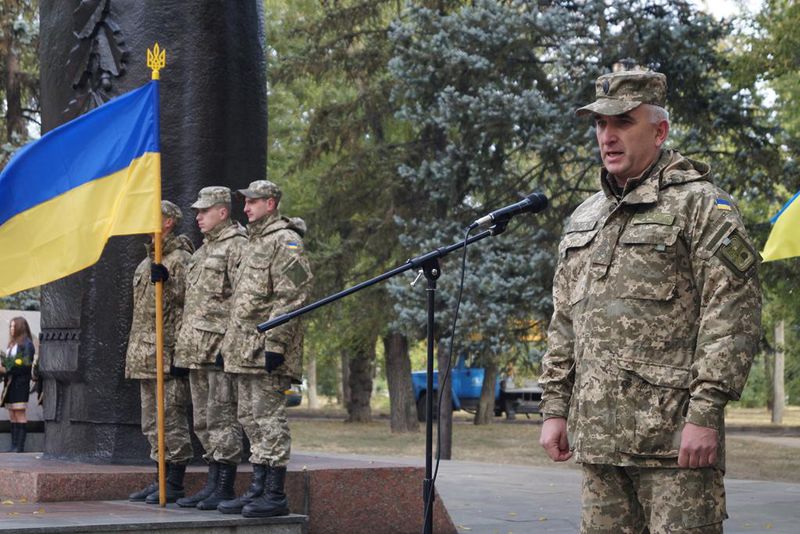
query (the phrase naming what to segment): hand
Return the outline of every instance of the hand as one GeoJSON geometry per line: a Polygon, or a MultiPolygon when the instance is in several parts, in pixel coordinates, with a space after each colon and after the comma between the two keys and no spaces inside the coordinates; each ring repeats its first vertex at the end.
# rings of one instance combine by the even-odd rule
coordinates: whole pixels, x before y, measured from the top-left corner
{"type": "Polygon", "coordinates": [[[221,352],[219,352],[216,357],[214,364],[217,368],[225,370],[224,369],[224,360],[223,356],[221,352]]]}
{"type": "Polygon", "coordinates": [[[163,264],[155,263],[151,263],[151,283],[162,282],[166,282],[169,278],[169,272],[167,268],[163,264]]]}
{"type": "Polygon", "coordinates": [[[555,462],[562,462],[567,460],[573,456],[570,450],[567,435],[567,422],[566,418],[557,417],[545,420],[542,425],[541,433],[539,443],[545,450],[548,456],[555,462]]]}
{"type": "Polygon", "coordinates": [[[271,373],[279,367],[286,361],[284,355],[275,352],[265,351],[265,368],[269,374],[271,373]]]}
{"type": "Polygon", "coordinates": [[[678,458],[678,466],[684,468],[699,468],[712,466],[716,464],[719,441],[719,436],[717,430],[710,428],[697,425],[687,422],[684,427],[681,434],[681,443],[678,458]]]}
{"type": "Polygon", "coordinates": [[[169,374],[174,377],[178,378],[185,377],[189,375],[189,369],[184,367],[178,367],[173,364],[170,364],[169,374]]]}

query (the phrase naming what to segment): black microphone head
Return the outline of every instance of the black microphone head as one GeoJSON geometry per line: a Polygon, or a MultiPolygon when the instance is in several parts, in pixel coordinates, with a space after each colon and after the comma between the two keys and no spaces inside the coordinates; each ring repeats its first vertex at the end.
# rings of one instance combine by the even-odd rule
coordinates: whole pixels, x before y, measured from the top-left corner
{"type": "Polygon", "coordinates": [[[548,200],[545,194],[538,192],[534,192],[529,195],[526,199],[529,203],[528,211],[533,213],[537,213],[545,210],[548,206],[548,200]]]}

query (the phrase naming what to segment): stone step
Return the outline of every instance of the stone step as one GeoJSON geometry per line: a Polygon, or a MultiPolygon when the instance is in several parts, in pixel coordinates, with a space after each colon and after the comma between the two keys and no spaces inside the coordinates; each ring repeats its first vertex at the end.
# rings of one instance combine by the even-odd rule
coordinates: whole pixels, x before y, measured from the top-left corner
{"type": "Polygon", "coordinates": [[[215,534],[306,534],[308,530],[308,521],[306,516],[294,514],[276,518],[250,519],[237,515],[225,515],[215,511],[201,511],[194,509],[184,509],[172,504],[165,507],[125,501],[97,501],[42,503],[25,503],[4,501],[0,511],[3,517],[0,521],[0,532],[31,533],[43,534],[50,533],[91,533],[95,534],[156,531],[171,534],[184,534],[200,532],[215,534]]]}

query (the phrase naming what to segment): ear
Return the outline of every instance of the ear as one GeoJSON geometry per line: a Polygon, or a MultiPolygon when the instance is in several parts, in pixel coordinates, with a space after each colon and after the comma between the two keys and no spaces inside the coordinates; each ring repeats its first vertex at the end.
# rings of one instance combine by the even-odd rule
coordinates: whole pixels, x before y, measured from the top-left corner
{"type": "Polygon", "coordinates": [[[272,212],[276,211],[278,205],[278,201],[274,198],[268,198],[267,201],[267,208],[268,212],[272,212]]]}
{"type": "Polygon", "coordinates": [[[669,130],[669,121],[663,120],[656,125],[656,129],[655,144],[657,148],[661,148],[661,147],[665,142],[668,136],[669,130]]]}

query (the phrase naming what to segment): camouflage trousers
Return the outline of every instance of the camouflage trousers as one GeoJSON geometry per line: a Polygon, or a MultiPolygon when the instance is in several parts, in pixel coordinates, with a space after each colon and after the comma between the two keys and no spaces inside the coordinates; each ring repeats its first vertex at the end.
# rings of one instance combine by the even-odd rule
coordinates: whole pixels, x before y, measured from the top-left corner
{"type": "Polygon", "coordinates": [[[727,518],[722,471],[712,468],[693,469],[624,467],[599,464],[582,464],[583,472],[581,532],[587,534],[659,534],[685,532],[700,534],[711,534],[722,533],[722,521],[727,518]]]}
{"type": "MultiPolygon", "coordinates": [[[[184,378],[170,378],[164,380],[164,406],[165,460],[170,463],[187,464],[193,457],[188,418],[188,412],[190,399],[188,379],[184,378]]],[[[141,406],[141,423],[142,431],[148,440],[151,450],[150,458],[158,462],[157,407],[157,381],[153,379],[141,379],[140,384],[141,406]]]]}
{"type": "Polygon", "coordinates": [[[253,464],[267,464],[273,467],[283,467],[289,463],[291,440],[286,414],[284,391],[291,387],[290,377],[258,374],[237,374],[238,396],[238,418],[251,444],[251,455],[249,461],[253,464]]]}
{"type": "Polygon", "coordinates": [[[242,447],[242,430],[237,418],[236,376],[215,368],[203,368],[199,369],[191,369],[189,376],[193,409],[194,431],[205,451],[204,458],[208,463],[212,461],[237,464],[241,461],[242,447]]]}

